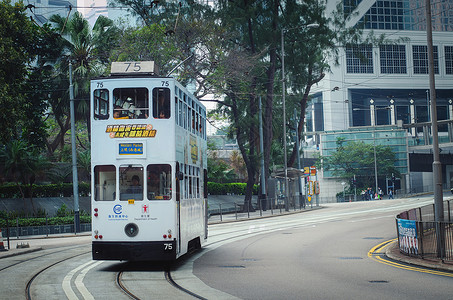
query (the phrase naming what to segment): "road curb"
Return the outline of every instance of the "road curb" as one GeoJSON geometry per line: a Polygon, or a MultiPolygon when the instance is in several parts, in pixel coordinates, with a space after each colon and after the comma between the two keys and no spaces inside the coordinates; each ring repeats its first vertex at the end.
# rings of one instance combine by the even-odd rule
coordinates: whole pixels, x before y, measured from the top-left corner
{"type": "Polygon", "coordinates": [[[412,265],[440,271],[453,272],[453,264],[448,264],[441,261],[435,260],[429,260],[416,257],[409,256],[401,253],[399,249],[398,242],[394,241],[394,242],[390,243],[385,252],[386,256],[391,259],[397,261],[412,265]]]}
{"type": "Polygon", "coordinates": [[[19,249],[11,249],[4,252],[0,255],[0,259],[11,257],[15,256],[20,255],[31,253],[42,250],[44,248],[40,247],[35,247],[37,248],[19,249]]]}

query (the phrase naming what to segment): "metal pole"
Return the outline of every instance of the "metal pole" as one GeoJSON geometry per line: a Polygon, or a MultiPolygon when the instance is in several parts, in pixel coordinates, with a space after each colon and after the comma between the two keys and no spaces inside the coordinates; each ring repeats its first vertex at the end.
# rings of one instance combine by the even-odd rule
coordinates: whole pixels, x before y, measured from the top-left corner
{"type": "Polygon", "coordinates": [[[262,111],[262,107],[261,96],[259,98],[259,121],[260,149],[261,157],[260,161],[261,165],[261,188],[260,207],[262,207],[264,211],[265,210],[267,209],[266,200],[266,186],[265,169],[264,158],[263,131],[262,111]]]}
{"type": "Polygon", "coordinates": [[[429,90],[426,90],[426,94],[427,108],[427,120],[429,123],[430,119],[430,111],[429,90]]]}
{"type": "Polygon", "coordinates": [[[72,76],[72,64],[70,61],[69,66],[69,84],[70,107],[71,129],[71,133],[72,155],[72,162],[73,184],[74,210],[74,223],[75,227],[74,229],[75,233],[80,232],[80,224],[79,207],[78,184],[77,161],[76,150],[75,127],[75,117],[74,100],[74,96],[72,76]]]}
{"type": "Polygon", "coordinates": [[[286,93],[285,88],[286,90],[285,81],[285,64],[284,60],[285,56],[284,45],[284,37],[285,29],[281,29],[281,38],[282,60],[282,94],[283,116],[283,134],[284,162],[285,184],[285,211],[289,211],[288,187],[287,166],[287,158],[286,137],[286,110],[285,95],[286,93]]]}
{"type": "MultiPolygon", "coordinates": [[[[297,113],[295,108],[294,110],[295,127],[296,135],[296,143],[297,163],[297,167],[300,172],[301,169],[301,165],[299,147],[299,141],[298,128],[297,113]]],[[[305,201],[302,190],[302,180],[301,176],[298,176],[299,199],[299,201],[300,207],[304,207],[305,209],[305,201]]]]}
{"type": "Polygon", "coordinates": [[[376,105],[373,105],[374,115],[373,133],[373,137],[374,155],[374,164],[375,182],[375,193],[379,192],[378,191],[378,179],[377,166],[376,147],[376,109],[376,105]]]}
{"type": "Polygon", "coordinates": [[[435,83],[434,68],[434,57],[433,50],[432,31],[431,8],[430,0],[426,0],[427,39],[429,74],[431,109],[432,132],[433,142],[433,173],[434,195],[435,218],[438,228],[437,240],[438,256],[442,258],[444,257],[445,247],[442,230],[440,230],[440,224],[444,219],[443,197],[442,190],[442,169],[440,160],[440,156],[438,140],[437,115],[435,83]]]}

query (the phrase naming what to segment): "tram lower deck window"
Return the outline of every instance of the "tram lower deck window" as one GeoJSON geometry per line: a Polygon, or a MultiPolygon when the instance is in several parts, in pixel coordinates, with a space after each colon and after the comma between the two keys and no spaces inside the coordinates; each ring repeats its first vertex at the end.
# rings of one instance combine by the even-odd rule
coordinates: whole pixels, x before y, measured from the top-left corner
{"type": "Polygon", "coordinates": [[[125,201],[132,200],[130,199],[137,200],[143,200],[143,167],[140,165],[121,165],[119,169],[120,177],[120,184],[119,188],[120,192],[120,200],[125,201]]]}
{"type": "Polygon", "coordinates": [[[167,164],[154,164],[147,166],[147,188],[148,200],[167,200],[171,199],[172,195],[172,177],[171,166],[167,164]]]}
{"type": "Polygon", "coordinates": [[[94,167],[94,197],[95,201],[115,201],[116,181],[116,170],[115,166],[111,165],[99,165],[94,167]]]}

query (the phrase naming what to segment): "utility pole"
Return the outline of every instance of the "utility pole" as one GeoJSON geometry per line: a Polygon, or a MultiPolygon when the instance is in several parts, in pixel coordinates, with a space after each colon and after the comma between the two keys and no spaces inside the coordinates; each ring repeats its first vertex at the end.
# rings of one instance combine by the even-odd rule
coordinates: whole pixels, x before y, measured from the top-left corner
{"type": "MultiPolygon", "coordinates": [[[[294,111],[295,129],[296,139],[296,143],[297,163],[297,167],[299,171],[302,169],[301,166],[300,155],[299,146],[300,148],[299,141],[298,129],[297,112],[295,107],[294,111]]],[[[298,180],[299,198],[299,206],[305,208],[305,199],[303,193],[302,183],[302,179],[301,176],[298,176],[298,180]]]]}
{"type": "Polygon", "coordinates": [[[267,209],[266,200],[266,183],[265,172],[266,174],[264,167],[265,166],[264,161],[264,155],[263,134],[263,129],[262,112],[262,108],[261,95],[259,98],[259,121],[260,149],[261,157],[260,161],[261,165],[261,195],[260,199],[261,207],[265,210],[267,209]]]}
{"type": "Polygon", "coordinates": [[[428,62],[429,70],[429,79],[430,89],[431,111],[432,132],[433,144],[433,174],[434,196],[435,219],[437,226],[436,225],[437,235],[437,244],[438,256],[442,258],[444,257],[445,248],[443,232],[440,222],[444,222],[443,194],[442,191],[442,169],[440,159],[440,154],[438,140],[437,111],[435,86],[434,65],[433,40],[432,39],[432,26],[431,5],[430,0],[426,0],[426,16],[427,24],[426,22],[428,62]]]}
{"type": "Polygon", "coordinates": [[[72,64],[70,61],[69,66],[69,82],[70,110],[71,128],[72,162],[73,184],[74,209],[74,224],[75,228],[74,229],[75,233],[80,232],[80,227],[79,204],[78,180],[77,165],[76,147],[75,130],[75,118],[73,82],[72,79],[72,64]]]}

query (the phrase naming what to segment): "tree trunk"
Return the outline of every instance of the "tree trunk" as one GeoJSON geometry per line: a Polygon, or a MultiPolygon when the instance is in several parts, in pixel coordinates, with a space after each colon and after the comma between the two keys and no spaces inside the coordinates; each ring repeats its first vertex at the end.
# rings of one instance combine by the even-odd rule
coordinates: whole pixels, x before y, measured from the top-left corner
{"type": "Polygon", "coordinates": [[[267,71],[266,98],[265,98],[263,128],[264,162],[266,184],[266,188],[268,186],[267,182],[269,177],[270,161],[270,156],[271,148],[273,137],[273,109],[275,76],[276,68],[277,52],[276,47],[278,39],[278,35],[274,33],[278,32],[277,24],[278,12],[278,1],[274,1],[272,26],[273,37],[274,39],[269,53],[270,59],[269,67],[267,71]]]}
{"type": "MultiPolygon", "coordinates": [[[[301,139],[304,126],[305,119],[306,107],[308,99],[309,94],[312,86],[323,79],[325,75],[324,73],[319,76],[319,77],[312,81],[306,86],[305,91],[302,98],[300,102],[300,115],[298,124],[297,128],[299,141],[299,143],[301,139]]],[[[294,144],[294,146],[288,162],[288,167],[292,167],[294,164],[297,157],[297,153],[296,144],[294,144]]],[[[309,74],[311,78],[311,74],[312,72],[310,69],[309,74]]],[[[302,168],[305,166],[301,166],[302,168]]]]}

